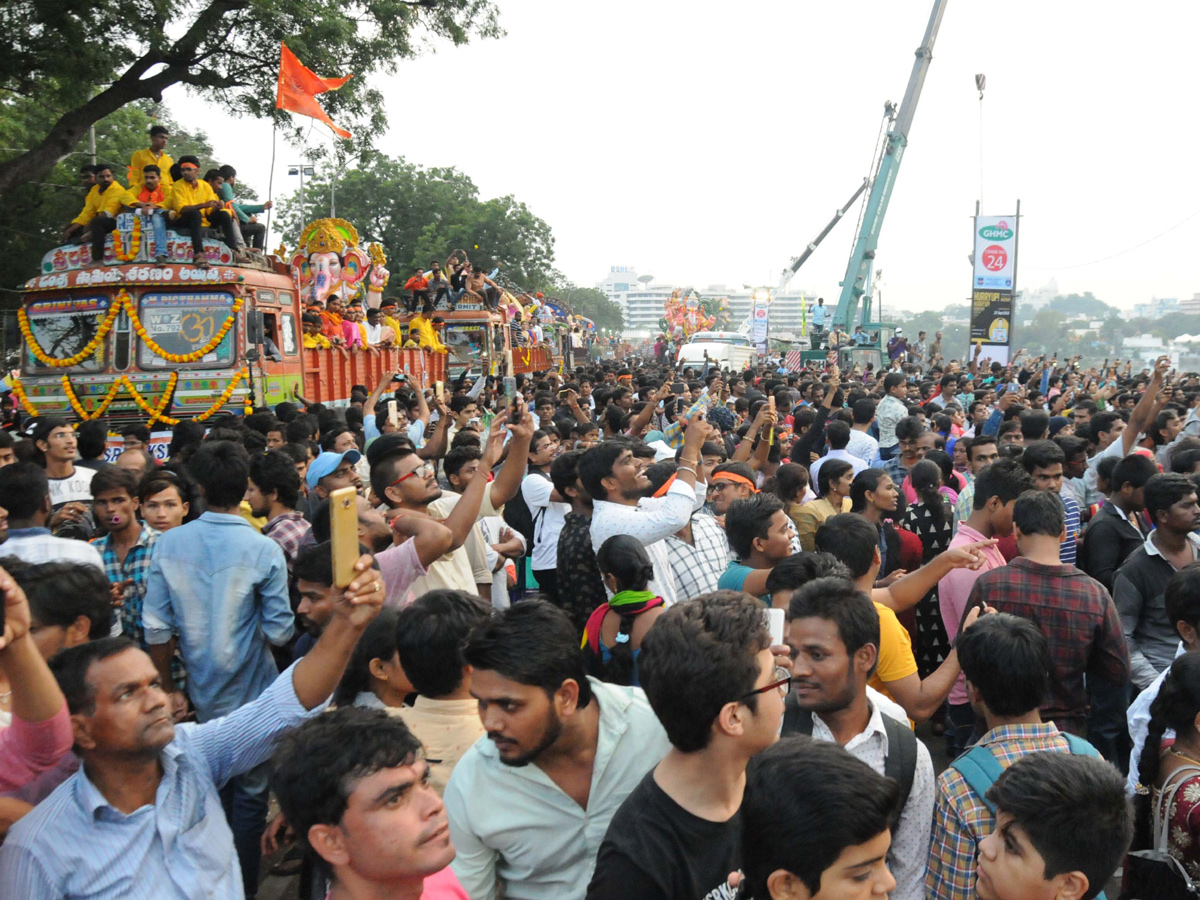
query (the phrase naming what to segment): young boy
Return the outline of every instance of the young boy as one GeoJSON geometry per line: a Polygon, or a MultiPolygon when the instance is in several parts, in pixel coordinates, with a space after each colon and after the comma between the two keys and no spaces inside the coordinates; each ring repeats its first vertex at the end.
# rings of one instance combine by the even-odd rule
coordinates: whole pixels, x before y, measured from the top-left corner
{"type": "Polygon", "coordinates": [[[897,885],[885,862],[891,842],[890,821],[899,800],[898,783],[879,774],[838,745],[801,736],[786,737],[760,754],[748,776],[742,807],[742,896],[751,900],[859,900],[887,896],[897,885]]]}
{"type": "Polygon", "coordinates": [[[979,846],[977,895],[982,900],[1090,900],[1098,895],[1123,859],[1132,836],[1132,814],[1126,799],[1122,777],[1112,764],[1096,758],[1048,752],[1028,755],[1009,766],[986,793],[987,799],[996,806],[996,828],[979,846]]]}
{"type": "Polygon", "coordinates": [[[131,471],[112,466],[96,472],[92,480],[92,503],[94,519],[108,531],[105,537],[97,539],[94,544],[101,554],[114,602],[118,602],[121,632],[146,647],[142,610],[151,556],[160,533],[138,521],[138,478],[131,471]]]}

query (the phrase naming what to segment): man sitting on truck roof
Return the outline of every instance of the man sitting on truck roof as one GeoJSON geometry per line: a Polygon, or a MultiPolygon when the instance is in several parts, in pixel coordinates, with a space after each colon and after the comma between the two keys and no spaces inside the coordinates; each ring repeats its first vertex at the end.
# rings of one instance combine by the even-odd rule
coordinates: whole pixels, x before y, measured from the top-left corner
{"type": "Polygon", "coordinates": [[[127,195],[125,188],[115,180],[112,165],[100,163],[95,166],[95,183],[88,192],[83,209],[63,231],[63,242],[68,242],[76,236],[83,240],[90,240],[92,245],[91,255],[94,265],[104,262],[105,237],[116,228],[116,216],[120,210],[127,195]]]}
{"type": "Polygon", "coordinates": [[[181,180],[174,183],[164,205],[171,211],[170,227],[178,233],[189,234],[193,242],[193,265],[206,265],[203,242],[203,229],[209,227],[220,228],[226,244],[231,248],[239,262],[245,262],[245,252],[237,249],[239,243],[230,212],[221,208],[221,204],[209,184],[199,179],[199,159],[192,155],[182,156],[179,162],[181,180]]]}
{"type": "Polygon", "coordinates": [[[161,173],[161,186],[164,192],[169,192],[174,184],[169,172],[175,161],[164,151],[170,134],[168,129],[161,125],[152,125],[149,130],[149,147],[134,152],[130,160],[128,178],[131,193],[136,193],[141,189],[143,182],[143,174],[149,165],[156,165],[161,173]]]}
{"type": "Polygon", "coordinates": [[[124,199],[124,206],[137,211],[147,219],[153,231],[157,266],[165,265],[168,260],[167,254],[166,221],[167,212],[164,207],[166,188],[165,189],[160,167],[154,164],[148,164],[143,168],[141,185],[131,186],[124,199]]]}

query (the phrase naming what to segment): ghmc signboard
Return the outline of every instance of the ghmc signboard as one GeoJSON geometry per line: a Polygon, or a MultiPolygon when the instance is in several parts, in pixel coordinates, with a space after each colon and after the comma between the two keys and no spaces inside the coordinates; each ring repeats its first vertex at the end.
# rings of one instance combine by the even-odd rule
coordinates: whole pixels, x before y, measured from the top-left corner
{"type": "Polygon", "coordinates": [[[1017,216],[977,216],[975,221],[973,288],[977,290],[1015,290],[1017,216]]]}

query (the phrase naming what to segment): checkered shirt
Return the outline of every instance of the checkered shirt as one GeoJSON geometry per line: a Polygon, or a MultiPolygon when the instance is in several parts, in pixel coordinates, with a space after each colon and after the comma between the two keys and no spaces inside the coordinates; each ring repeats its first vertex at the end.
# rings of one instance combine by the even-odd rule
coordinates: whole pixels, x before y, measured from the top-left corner
{"type": "Polygon", "coordinates": [[[712,516],[697,512],[691,519],[693,544],[689,544],[676,535],[668,536],[665,541],[676,590],[676,597],[681,602],[716,590],[720,576],[726,569],[731,558],[731,553],[725,532],[712,516]]]}
{"type": "Polygon", "coordinates": [[[278,543],[284,553],[290,577],[293,564],[306,538],[311,532],[311,525],[300,512],[293,510],[281,514],[270,520],[263,527],[261,533],[278,543]]]}
{"type": "Polygon", "coordinates": [[[123,564],[118,558],[112,535],[96,539],[92,543],[101,554],[106,576],[111,584],[131,579],[133,583],[125,592],[123,605],[118,611],[122,632],[126,636],[138,642],[140,646],[146,647],[142,618],[143,601],[146,590],[146,580],[154,547],[161,532],[144,525],[136,543],[129,549],[123,564]]]}
{"type": "MultiPolygon", "coordinates": [[[[983,799],[975,793],[956,769],[948,768],[938,777],[929,861],[925,882],[928,900],[976,900],[976,862],[979,842],[992,831],[994,819],[983,799]]],[[[1002,767],[1006,768],[1022,756],[1039,751],[1070,752],[1070,746],[1053,723],[1001,726],[987,732],[979,742],[980,746],[987,746],[1002,767]]]]}
{"type": "Polygon", "coordinates": [[[1051,687],[1048,702],[1042,708],[1043,718],[1086,720],[1089,705],[1083,676],[1098,677],[1116,685],[1125,685],[1130,677],[1130,659],[1119,615],[1107,590],[1098,582],[1073,566],[1040,564],[1024,557],[1018,557],[1005,566],[982,574],[976,581],[967,602],[967,610],[981,600],[1001,611],[1029,619],[1043,631],[1049,642],[1052,665],[1051,687]]]}

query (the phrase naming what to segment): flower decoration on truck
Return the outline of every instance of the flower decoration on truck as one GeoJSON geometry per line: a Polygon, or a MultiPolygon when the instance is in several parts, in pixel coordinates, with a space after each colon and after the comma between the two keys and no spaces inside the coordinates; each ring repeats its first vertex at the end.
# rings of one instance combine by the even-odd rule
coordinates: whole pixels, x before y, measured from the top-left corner
{"type": "Polygon", "coordinates": [[[117,315],[122,308],[126,311],[135,332],[146,347],[160,357],[172,363],[181,364],[195,362],[214,350],[226,336],[235,323],[243,304],[242,297],[235,298],[231,313],[209,341],[200,347],[186,354],[169,353],[150,337],[138,316],[136,306],[127,289],[121,289],[105,316],[99,323],[95,334],[85,347],[70,357],[59,359],[49,356],[35,340],[25,307],[18,310],[18,324],[26,345],[37,360],[47,367],[64,368],[74,366],[91,356],[96,350],[112,328],[117,315]]]}
{"type": "MultiPolygon", "coordinates": [[[[173,426],[179,424],[180,420],[164,414],[172,399],[178,382],[178,373],[172,372],[157,406],[152,406],[126,375],[118,376],[110,386],[100,404],[90,413],[82,406],[67,374],[61,375],[61,382],[66,396],[73,410],[82,421],[89,421],[103,416],[123,387],[130,395],[138,407],[149,416],[149,424],[160,422],[173,426]]],[[[219,411],[227,404],[240,383],[249,379],[249,369],[242,369],[235,373],[225,389],[214,403],[205,411],[194,417],[194,421],[205,421],[219,411]]],[[[30,416],[36,418],[39,412],[29,401],[18,379],[13,379],[14,391],[30,416]]],[[[245,405],[247,413],[252,412],[252,401],[247,394],[245,405]]]]}
{"type": "Polygon", "coordinates": [[[128,251],[123,248],[121,233],[119,229],[113,230],[113,250],[117,259],[122,262],[128,262],[134,260],[140,251],[142,237],[143,219],[142,215],[135,215],[130,240],[130,245],[128,251]]]}

